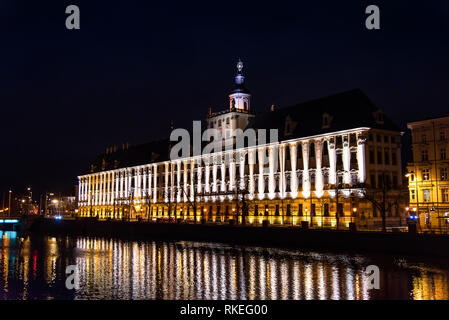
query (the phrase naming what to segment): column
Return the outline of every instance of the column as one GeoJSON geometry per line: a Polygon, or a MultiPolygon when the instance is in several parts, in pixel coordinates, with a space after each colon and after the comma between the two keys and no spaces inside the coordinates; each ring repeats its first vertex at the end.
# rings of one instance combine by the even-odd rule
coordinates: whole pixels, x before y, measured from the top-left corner
{"type": "Polygon", "coordinates": [[[152,169],[150,164],[147,169],[147,181],[146,194],[148,198],[147,202],[150,203],[150,202],[152,198],[152,169]]]}
{"type": "Polygon", "coordinates": [[[114,175],[115,177],[115,196],[114,201],[119,198],[119,194],[120,188],[119,190],[120,182],[120,172],[118,171],[116,171],[114,175]]]}
{"type": "Polygon", "coordinates": [[[349,139],[349,135],[345,135],[341,138],[343,138],[343,167],[344,171],[343,175],[344,179],[344,184],[346,184],[351,185],[350,166],[350,154],[349,139]]]}
{"type": "Polygon", "coordinates": [[[212,192],[215,193],[218,191],[217,186],[217,180],[218,160],[216,156],[213,157],[212,174],[212,192]]]}
{"type": "Polygon", "coordinates": [[[165,163],[165,177],[164,175],[165,183],[164,187],[165,191],[164,198],[165,198],[165,202],[168,202],[169,200],[169,162],[165,163]]]}
{"type": "Polygon", "coordinates": [[[120,172],[120,183],[119,196],[122,200],[124,197],[124,189],[125,179],[124,172],[122,169],[120,172]]]}
{"type": "Polygon", "coordinates": [[[246,188],[248,188],[249,187],[245,185],[245,164],[246,152],[242,150],[239,153],[239,173],[240,181],[239,186],[240,190],[242,190],[246,188]]]}
{"type": "Polygon", "coordinates": [[[259,200],[260,200],[264,199],[265,193],[264,169],[265,153],[265,147],[259,147],[258,150],[258,163],[259,167],[258,184],[258,196],[259,200]]]}
{"type": "Polygon", "coordinates": [[[357,152],[358,174],[358,182],[362,184],[365,183],[366,179],[366,159],[365,155],[366,138],[363,134],[364,133],[359,133],[357,137],[357,152]]]}
{"type": "Polygon", "coordinates": [[[199,196],[202,192],[202,170],[203,170],[201,165],[203,161],[203,158],[200,158],[197,168],[197,193],[199,196]]]}
{"type": "Polygon", "coordinates": [[[336,155],[335,138],[331,137],[327,139],[328,150],[329,162],[329,184],[332,185],[336,185],[337,183],[336,161],[336,155]]]}
{"type": "Polygon", "coordinates": [[[99,178],[99,203],[98,203],[101,207],[104,203],[103,204],[104,199],[103,195],[104,189],[104,184],[103,186],[104,181],[104,177],[103,173],[100,173],[99,178]]]}
{"type": "Polygon", "coordinates": [[[184,164],[183,175],[183,201],[186,202],[187,202],[187,196],[188,188],[187,190],[188,178],[188,163],[189,162],[185,161],[182,163],[184,164]]]}
{"type": "Polygon", "coordinates": [[[224,160],[223,155],[220,155],[220,165],[221,179],[220,190],[223,194],[223,195],[220,196],[220,201],[222,202],[224,201],[226,197],[224,194],[227,191],[226,190],[226,163],[224,160]]]}
{"type": "Polygon", "coordinates": [[[175,202],[175,177],[174,179],[176,167],[176,163],[172,163],[170,167],[170,196],[171,202],[175,202]]]}
{"type": "Polygon", "coordinates": [[[82,195],[83,185],[84,181],[83,183],[83,178],[79,177],[78,180],[79,178],[78,189],[78,205],[79,207],[82,201],[82,195]]]}
{"type": "Polygon", "coordinates": [[[132,169],[129,169],[128,174],[128,192],[127,196],[129,200],[132,191],[132,187],[131,189],[132,183],[133,173],[132,169]]]}
{"type": "Polygon", "coordinates": [[[190,201],[194,201],[195,192],[194,187],[194,178],[195,162],[192,158],[190,161],[190,201]]]}
{"type": "MultiPolygon", "coordinates": [[[[129,173],[125,168],[124,175],[124,189],[123,198],[127,200],[129,197],[129,183],[128,177],[129,173]]],[[[126,201],[125,202],[126,204],[126,201]]]]}
{"type": "Polygon", "coordinates": [[[290,143],[290,161],[291,165],[290,184],[290,194],[292,199],[295,199],[298,195],[298,188],[297,167],[297,142],[292,142],[294,143],[290,143]]]}
{"type": "Polygon", "coordinates": [[[303,168],[303,176],[302,174],[303,182],[303,189],[302,193],[305,199],[310,197],[310,192],[311,188],[309,170],[309,142],[303,142],[302,145],[303,168]]]}
{"type": "Polygon", "coordinates": [[[277,168],[276,163],[276,152],[277,146],[270,146],[268,147],[269,165],[269,178],[268,183],[269,181],[268,189],[269,195],[269,199],[274,199],[275,197],[276,182],[275,181],[275,172],[277,168]]]}
{"type": "Polygon", "coordinates": [[[176,200],[178,203],[181,202],[181,196],[182,192],[181,185],[181,170],[182,162],[180,161],[178,161],[176,165],[177,165],[177,169],[176,194],[176,200]]]}
{"type": "Polygon", "coordinates": [[[91,204],[91,184],[92,186],[91,179],[91,175],[88,176],[87,194],[87,205],[90,206],[91,204]]]}
{"type": "Polygon", "coordinates": [[[249,179],[248,183],[249,187],[249,196],[250,200],[254,199],[255,187],[254,175],[255,155],[255,149],[250,149],[248,152],[248,159],[249,175],[249,179]]]}
{"type": "Polygon", "coordinates": [[[142,179],[141,177],[142,184],[141,195],[141,199],[147,198],[148,197],[147,186],[147,169],[148,168],[144,167],[142,169],[142,179]]]}
{"type": "Polygon", "coordinates": [[[210,163],[209,157],[207,157],[205,163],[205,191],[206,193],[210,193],[210,176],[209,161],[210,163]]]}
{"type": "Polygon", "coordinates": [[[286,146],[287,145],[283,144],[279,146],[279,189],[280,199],[284,199],[286,195],[286,181],[285,168],[286,152],[285,148],[286,146]]]}
{"type": "MultiPolygon", "coordinates": [[[[157,183],[158,173],[158,168],[157,164],[154,164],[153,167],[153,186],[153,203],[156,203],[157,201],[157,191],[158,187],[157,183]]],[[[162,180],[161,178],[160,180],[162,180]]]]}
{"type": "Polygon", "coordinates": [[[230,191],[234,191],[236,186],[236,166],[235,162],[234,155],[232,152],[229,156],[229,161],[230,159],[229,166],[229,179],[230,191]]]}
{"type": "Polygon", "coordinates": [[[135,168],[134,171],[134,199],[137,199],[139,197],[139,193],[140,173],[140,168],[135,168]]]}
{"type": "Polygon", "coordinates": [[[110,180],[111,182],[110,176],[110,172],[106,172],[105,175],[105,180],[106,186],[105,191],[106,199],[105,204],[108,205],[110,204],[110,191],[111,193],[110,186],[110,180]]]}
{"type": "Polygon", "coordinates": [[[315,140],[314,144],[315,146],[315,158],[316,162],[315,183],[315,194],[317,198],[321,198],[325,192],[323,191],[324,185],[322,167],[322,153],[323,141],[321,140],[315,140]]]}

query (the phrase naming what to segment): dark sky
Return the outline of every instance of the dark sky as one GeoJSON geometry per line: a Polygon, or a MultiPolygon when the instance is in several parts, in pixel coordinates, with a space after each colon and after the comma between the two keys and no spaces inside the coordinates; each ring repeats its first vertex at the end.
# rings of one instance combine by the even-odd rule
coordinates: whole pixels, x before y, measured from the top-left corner
{"type": "Polygon", "coordinates": [[[449,0],[418,1],[334,1],[304,0],[291,2],[271,1],[206,2],[186,1],[43,1],[0,0],[0,93],[1,123],[0,192],[10,188],[19,191],[30,185],[36,190],[69,190],[92,159],[113,144],[145,142],[168,135],[169,122],[173,119],[176,127],[191,127],[191,120],[204,119],[209,107],[219,110],[224,108],[234,75],[238,57],[244,61],[247,84],[253,95],[253,107],[260,111],[265,110],[272,104],[284,106],[355,88],[361,88],[371,99],[404,128],[407,121],[449,113],[449,0]],[[65,7],[70,4],[78,4],[81,12],[81,30],[66,30],[65,25],[65,7]],[[370,31],[365,28],[365,9],[370,3],[380,6],[381,30],[370,31]]]}

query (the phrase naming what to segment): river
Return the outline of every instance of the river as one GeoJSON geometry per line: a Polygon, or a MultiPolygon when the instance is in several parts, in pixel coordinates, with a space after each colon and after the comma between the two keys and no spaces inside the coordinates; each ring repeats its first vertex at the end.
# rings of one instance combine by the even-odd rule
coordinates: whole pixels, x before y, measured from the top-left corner
{"type": "Polygon", "coordinates": [[[115,238],[82,237],[68,236],[22,235],[12,232],[0,231],[0,299],[204,299],[271,299],[275,300],[326,299],[449,299],[449,260],[385,255],[336,253],[256,247],[238,246],[214,243],[184,242],[166,242],[123,240],[115,238]],[[66,268],[70,265],[75,265],[79,275],[79,289],[66,289],[66,268]],[[380,273],[379,289],[370,289],[366,268],[370,265],[378,266],[380,273]]]}

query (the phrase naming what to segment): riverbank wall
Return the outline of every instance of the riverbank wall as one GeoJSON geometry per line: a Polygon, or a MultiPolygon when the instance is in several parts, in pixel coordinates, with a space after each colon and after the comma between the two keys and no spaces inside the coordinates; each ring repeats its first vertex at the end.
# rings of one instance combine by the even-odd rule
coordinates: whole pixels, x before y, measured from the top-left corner
{"type": "Polygon", "coordinates": [[[204,224],[171,223],[112,221],[100,221],[93,219],[63,220],[45,219],[33,219],[26,231],[37,233],[114,237],[133,239],[175,241],[222,242],[231,244],[306,249],[314,249],[330,251],[372,252],[379,253],[449,257],[449,236],[422,234],[414,234],[403,232],[394,233],[347,231],[343,231],[320,229],[306,229],[284,226],[270,226],[266,227],[256,226],[204,224]]]}

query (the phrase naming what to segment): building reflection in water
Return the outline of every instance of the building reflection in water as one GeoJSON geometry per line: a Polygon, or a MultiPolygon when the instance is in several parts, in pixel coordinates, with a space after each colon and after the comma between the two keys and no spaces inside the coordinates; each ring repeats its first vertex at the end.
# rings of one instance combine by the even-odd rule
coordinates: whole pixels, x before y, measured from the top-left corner
{"type": "Polygon", "coordinates": [[[15,233],[0,232],[1,239],[0,256],[0,299],[213,299],[280,299],[284,300],[317,299],[449,299],[448,269],[439,262],[414,263],[403,259],[397,261],[392,258],[369,256],[355,256],[252,247],[243,247],[191,242],[144,242],[86,237],[32,237],[20,238],[15,233]],[[65,267],[75,263],[79,269],[81,289],[74,291],[65,289],[65,267]],[[371,290],[367,285],[368,278],[363,270],[370,264],[377,264],[381,271],[380,290],[371,290]]]}

